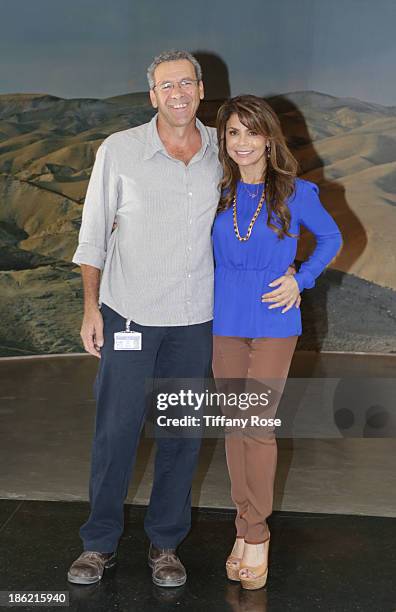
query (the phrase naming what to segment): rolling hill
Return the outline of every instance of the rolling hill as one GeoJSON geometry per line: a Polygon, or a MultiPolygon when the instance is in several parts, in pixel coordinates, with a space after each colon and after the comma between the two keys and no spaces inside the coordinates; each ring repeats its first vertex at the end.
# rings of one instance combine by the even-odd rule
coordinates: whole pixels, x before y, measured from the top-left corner
{"type": "MultiPolygon", "coordinates": [[[[44,94],[0,94],[0,293],[0,355],[82,351],[79,337],[82,293],[79,269],[70,262],[76,246],[84,198],[97,147],[107,135],[149,121],[153,112],[144,93],[117,96],[103,100],[87,99],[67,100],[44,94]]],[[[301,176],[320,184],[322,201],[340,225],[344,240],[344,248],[313,291],[307,292],[305,311],[305,333],[300,342],[306,348],[334,350],[362,350],[392,352],[396,350],[396,252],[394,246],[396,223],[396,108],[371,104],[348,98],[341,99],[315,92],[292,92],[269,100],[279,115],[289,143],[300,164],[301,176]],[[366,320],[366,325],[358,327],[356,317],[366,320]],[[317,306],[325,304],[327,314],[317,306]],[[316,324],[325,318],[326,326],[316,324]]],[[[212,101],[202,105],[199,116],[212,125],[219,102],[212,101]]],[[[314,244],[309,236],[305,234],[299,250],[299,258],[305,258],[314,244]]]]}

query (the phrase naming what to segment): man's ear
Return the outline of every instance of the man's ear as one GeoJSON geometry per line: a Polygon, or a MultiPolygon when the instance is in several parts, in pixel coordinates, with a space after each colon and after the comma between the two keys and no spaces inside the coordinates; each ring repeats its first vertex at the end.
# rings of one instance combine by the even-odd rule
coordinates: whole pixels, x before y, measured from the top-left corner
{"type": "Polygon", "coordinates": [[[155,92],[151,89],[150,89],[149,93],[152,106],[157,109],[158,105],[155,92]]]}
{"type": "Polygon", "coordinates": [[[199,81],[198,85],[199,89],[199,94],[200,100],[203,100],[204,98],[204,86],[202,81],[199,81]]]}

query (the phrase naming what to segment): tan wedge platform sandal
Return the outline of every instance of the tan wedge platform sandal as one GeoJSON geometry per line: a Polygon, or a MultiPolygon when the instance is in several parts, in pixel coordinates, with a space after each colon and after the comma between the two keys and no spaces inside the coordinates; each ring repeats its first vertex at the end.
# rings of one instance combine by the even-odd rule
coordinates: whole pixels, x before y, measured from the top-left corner
{"type": "Polygon", "coordinates": [[[227,576],[229,580],[238,581],[240,580],[239,575],[240,565],[242,558],[232,554],[230,554],[226,561],[226,570],[227,576]]]}
{"type": "Polygon", "coordinates": [[[269,544],[270,538],[264,542],[267,544],[265,553],[266,559],[263,563],[257,566],[251,566],[247,565],[242,562],[240,563],[239,578],[242,588],[249,590],[255,590],[264,587],[267,581],[268,573],[268,560],[269,544]]]}

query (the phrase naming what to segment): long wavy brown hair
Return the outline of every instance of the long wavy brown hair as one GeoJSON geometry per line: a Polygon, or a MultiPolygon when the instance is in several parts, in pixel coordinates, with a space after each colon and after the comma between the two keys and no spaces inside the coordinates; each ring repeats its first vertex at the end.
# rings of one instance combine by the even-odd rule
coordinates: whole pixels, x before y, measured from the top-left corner
{"type": "Polygon", "coordinates": [[[239,167],[228,154],[226,148],[226,131],[227,123],[232,114],[236,113],[241,123],[251,130],[266,137],[269,141],[270,150],[267,154],[265,168],[262,179],[265,183],[267,215],[267,225],[282,239],[286,236],[294,236],[289,233],[291,215],[286,201],[294,193],[298,164],[288,148],[278,118],[270,106],[263,99],[253,95],[241,95],[225,101],[218,111],[216,124],[219,146],[219,157],[223,170],[223,177],[220,185],[222,193],[218,207],[217,212],[224,211],[231,206],[236,193],[237,183],[241,178],[239,167]],[[272,221],[274,215],[276,219],[276,226],[272,221]]]}

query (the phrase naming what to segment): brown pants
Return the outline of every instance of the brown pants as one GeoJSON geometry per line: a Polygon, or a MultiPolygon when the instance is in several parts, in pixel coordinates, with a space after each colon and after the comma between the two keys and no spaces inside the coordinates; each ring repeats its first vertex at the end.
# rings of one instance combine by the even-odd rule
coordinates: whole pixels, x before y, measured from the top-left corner
{"type": "MultiPolygon", "coordinates": [[[[227,463],[231,482],[231,495],[237,510],[236,523],[237,537],[243,537],[246,542],[253,544],[261,543],[268,539],[269,533],[266,520],[272,511],[274,483],[277,459],[277,444],[273,428],[265,433],[251,428],[247,431],[241,430],[226,431],[225,442],[227,463]]],[[[274,417],[284,388],[298,337],[294,336],[283,338],[249,338],[222,336],[214,336],[213,372],[215,379],[246,379],[245,391],[249,389],[249,380],[266,381],[271,388],[275,387],[277,400],[270,407],[270,416],[274,417]]]]}

